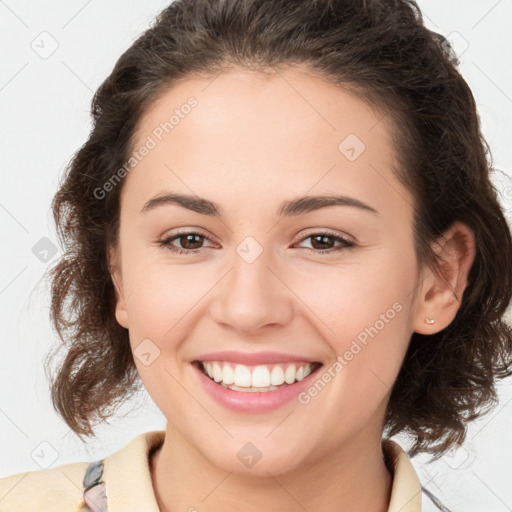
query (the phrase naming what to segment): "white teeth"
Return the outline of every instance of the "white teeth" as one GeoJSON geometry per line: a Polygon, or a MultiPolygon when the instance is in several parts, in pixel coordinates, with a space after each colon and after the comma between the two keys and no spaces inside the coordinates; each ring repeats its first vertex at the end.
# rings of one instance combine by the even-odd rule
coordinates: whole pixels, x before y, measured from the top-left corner
{"type": "Polygon", "coordinates": [[[234,384],[238,386],[245,387],[251,387],[251,374],[250,370],[246,366],[240,365],[236,365],[234,373],[234,384]]]}
{"type": "Polygon", "coordinates": [[[284,373],[283,369],[279,364],[272,369],[271,376],[271,384],[274,385],[282,385],[284,382],[284,373]]]}
{"type": "Polygon", "coordinates": [[[223,372],[220,366],[217,362],[213,362],[212,367],[213,365],[213,378],[216,382],[220,382],[222,380],[223,372]]]}
{"type": "MultiPolygon", "coordinates": [[[[224,387],[229,389],[231,390],[247,392],[261,392],[272,391],[279,388],[279,386],[259,387],[239,387],[235,385],[227,385],[222,382],[220,384],[224,387]]],[[[285,387],[288,384],[284,384],[285,387]]]]}
{"type": "Polygon", "coordinates": [[[212,362],[206,362],[202,364],[210,378],[214,379],[213,378],[212,362]]]}
{"type": "Polygon", "coordinates": [[[265,365],[260,365],[255,367],[252,373],[252,378],[251,383],[252,387],[257,387],[261,388],[265,387],[269,387],[271,383],[270,378],[270,373],[268,369],[265,365]]]}
{"type": "Polygon", "coordinates": [[[234,384],[234,372],[233,368],[229,365],[224,365],[223,370],[223,376],[222,380],[224,384],[228,384],[229,385],[234,384]]]}
{"type": "Polygon", "coordinates": [[[279,386],[288,385],[292,384],[297,381],[301,381],[311,373],[313,369],[313,363],[289,363],[269,365],[259,365],[252,367],[239,364],[226,363],[219,361],[201,362],[205,371],[211,379],[220,384],[231,389],[249,391],[267,391],[275,389],[279,386]]]}
{"type": "Polygon", "coordinates": [[[292,384],[295,380],[296,373],[295,370],[295,365],[291,364],[293,365],[288,366],[284,374],[284,378],[286,383],[288,384],[292,384]]]}

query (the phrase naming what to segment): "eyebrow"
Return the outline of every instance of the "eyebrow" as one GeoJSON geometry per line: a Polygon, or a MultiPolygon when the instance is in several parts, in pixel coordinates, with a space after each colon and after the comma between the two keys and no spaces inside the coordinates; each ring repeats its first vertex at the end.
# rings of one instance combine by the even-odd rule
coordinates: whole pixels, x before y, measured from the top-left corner
{"type": "MultiPolygon", "coordinates": [[[[379,212],[365,203],[355,198],[341,195],[324,195],[322,196],[306,196],[291,200],[284,201],[278,210],[279,217],[296,216],[331,206],[346,206],[358,208],[379,216],[379,212]]],[[[224,214],[223,208],[218,204],[214,202],[194,195],[190,195],[174,193],[164,193],[156,196],[147,201],[141,211],[141,215],[163,205],[177,205],[201,214],[221,218],[224,214]]]]}

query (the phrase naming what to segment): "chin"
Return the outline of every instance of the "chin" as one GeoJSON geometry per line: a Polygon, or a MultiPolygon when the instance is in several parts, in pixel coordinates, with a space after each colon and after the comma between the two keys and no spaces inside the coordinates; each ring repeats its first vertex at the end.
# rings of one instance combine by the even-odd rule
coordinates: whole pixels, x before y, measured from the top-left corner
{"type": "Polygon", "coordinates": [[[211,446],[205,447],[206,451],[200,450],[206,458],[219,469],[241,475],[251,475],[257,477],[264,477],[275,476],[295,470],[304,464],[304,444],[299,451],[295,446],[285,447],[281,444],[270,442],[264,439],[252,442],[247,440],[251,438],[246,436],[244,442],[230,440],[229,446],[219,446],[220,450],[212,453],[211,446]]]}

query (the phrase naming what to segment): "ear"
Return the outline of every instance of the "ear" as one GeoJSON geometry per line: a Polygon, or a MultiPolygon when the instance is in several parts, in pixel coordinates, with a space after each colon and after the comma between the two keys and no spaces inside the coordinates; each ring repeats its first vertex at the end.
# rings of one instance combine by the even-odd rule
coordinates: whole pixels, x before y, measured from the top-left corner
{"type": "Polygon", "coordinates": [[[115,289],[116,297],[116,303],[115,314],[117,322],[124,328],[128,328],[128,317],[124,295],[124,291],[118,251],[109,246],[108,251],[108,264],[115,289]]]}
{"type": "Polygon", "coordinates": [[[413,331],[422,334],[431,335],[442,330],[450,324],[455,317],[460,306],[463,293],[467,285],[469,272],[475,257],[475,246],[474,235],[471,229],[464,223],[457,221],[435,242],[432,248],[436,254],[439,265],[439,271],[426,269],[418,288],[416,311],[414,315],[413,331]]]}

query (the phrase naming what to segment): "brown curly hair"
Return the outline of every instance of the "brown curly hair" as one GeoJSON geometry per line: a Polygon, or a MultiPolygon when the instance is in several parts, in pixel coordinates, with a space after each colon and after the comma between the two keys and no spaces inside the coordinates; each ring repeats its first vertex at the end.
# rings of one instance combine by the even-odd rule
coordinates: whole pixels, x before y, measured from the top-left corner
{"type": "Polygon", "coordinates": [[[118,324],[114,315],[116,299],[107,256],[109,247],[116,247],[119,224],[119,199],[123,182],[98,199],[97,191],[123,166],[132,152],[135,129],[147,108],[177,81],[200,75],[211,76],[234,67],[262,71],[284,64],[305,64],[312,72],[352,92],[389,115],[395,124],[394,143],[400,166],[396,176],[414,195],[414,227],[417,261],[438,270],[438,259],[430,246],[458,219],[468,225],[475,235],[476,254],[456,317],[448,327],[428,337],[414,332],[391,395],[385,425],[389,437],[404,430],[415,441],[409,453],[429,452],[437,458],[466,437],[467,422],[484,414],[497,403],[496,379],[512,375],[512,330],[502,319],[512,295],[512,240],[491,179],[491,154],[480,130],[474,97],[457,69],[457,61],[443,37],[425,28],[420,10],[413,0],[178,0],[169,5],[119,59],[92,99],[93,126],[88,139],[71,160],[51,206],[64,254],[48,272],[52,290],[51,320],[67,351],[50,383],[53,405],[73,431],[79,435],[93,435],[92,423],[106,418],[131,393],[141,388],[126,329],[118,324]]]}

